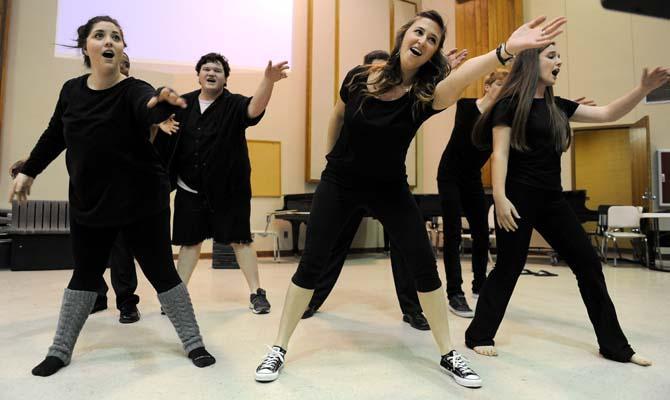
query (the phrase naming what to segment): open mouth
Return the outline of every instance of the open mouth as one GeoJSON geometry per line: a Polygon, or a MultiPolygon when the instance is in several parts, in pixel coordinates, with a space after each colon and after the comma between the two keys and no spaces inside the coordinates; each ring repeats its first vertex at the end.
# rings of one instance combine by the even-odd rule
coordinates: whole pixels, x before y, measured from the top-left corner
{"type": "Polygon", "coordinates": [[[422,55],[422,52],[418,49],[414,47],[411,47],[409,50],[411,51],[413,55],[417,56],[417,57],[422,55]]]}
{"type": "Polygon", "coordinates": [[[553,70],[552,71],[552,75],[555,77],[557,77],[560,72],[560,70],[561,69],[557,68],[553,70]]]}
{"type": "Polygon", "coordinates": [[[206,81],[210,83],[216,83],[216,79],[214,78],[207,78],[206,81]]]}
{"type": "Polygon", "coordinates": [[[104,57],[110,59],[114,58],[114,52],[110,50],[107,50],[102,53],[103,58],[104,57]]]}

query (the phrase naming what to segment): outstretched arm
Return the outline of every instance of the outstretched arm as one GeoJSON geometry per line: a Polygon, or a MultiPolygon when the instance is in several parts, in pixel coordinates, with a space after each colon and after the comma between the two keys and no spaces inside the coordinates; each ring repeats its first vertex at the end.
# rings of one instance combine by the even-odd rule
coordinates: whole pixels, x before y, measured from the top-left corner
{"type": "MultiPolygon", "coordinates": [[[[495,49],[485,54],[465,61],[462,65],[443,80],[436,86],[433,108],[437,110],[446,108],[455,103],[467,86],[483,76],[495,70],[500,65],[495,49]]],[[[561,26],[565,24],[567,20],[563,17],[557,17],[544,27],[540,27],[547,17],[538,17],[516,29],[506,42],[506,50],[512,54],[516,54],[524,50],[532,48],[540,48],[550,44],[554,38],[562,33],[561,26]]]]}
{"type": "Polygon", "coordinates": [[[247,108],[247,115],[251,120],[261,115],[267,106],[271,97],[274,84],[278,81],[287,77],[287,70],[289,69],[288,62],[284,61],[274,65],[269,61],[265,71],[263,80],[261,82],[247,108]]]}
{"type": "Polygon", "coordinates": [[[593,106],[580,104],[573,115],[570,120],[577,122],[589,122],[598,123],[615,121],[622,117],[632,110],[648,93],[666,83],[670,80],[670,68],[655,67],[650,73],[645,67],[640,84],[623,96],[604,106],[593,106]]]}

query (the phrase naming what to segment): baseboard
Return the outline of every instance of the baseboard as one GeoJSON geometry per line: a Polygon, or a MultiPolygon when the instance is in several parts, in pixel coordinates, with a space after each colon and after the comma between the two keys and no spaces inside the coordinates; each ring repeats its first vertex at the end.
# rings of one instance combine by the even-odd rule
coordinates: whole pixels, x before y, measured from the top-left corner
{"type": "MultiPolygon", "coordinates": [[[[348,254],[354,254],[373,253],[375,252],[380,253],[385,250],[381,247],[374,248],[353,248],[349,250],[348,254]]],[[[257,251],[257,256],[260,258],[273,257],[273,251],[271,250],[263,251],[257,251]]],[[[292,250],[280,250],[280,257],[292,257],[293,255],[292,250]]],[[[200,259],[212,259],[212,252],[202,252],[200,255],[200,259]]],[[[173,259],[176,260],[178,259],[178,254],[173,254],[173,259]]]]}

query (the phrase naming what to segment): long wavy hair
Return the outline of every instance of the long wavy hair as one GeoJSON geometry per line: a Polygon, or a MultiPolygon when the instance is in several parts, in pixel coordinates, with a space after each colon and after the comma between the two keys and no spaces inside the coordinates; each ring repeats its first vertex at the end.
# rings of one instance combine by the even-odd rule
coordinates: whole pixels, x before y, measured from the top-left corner
{"type": "MultiPolygon", "coordinates": [[[[539,56],[549,45],[539,49],[529,49],[521,52],[516,56],[511,70],[494,102],[480,117],[473,128],[472,141],[480,149],[491,149],[490,133],[492,128],[491,121],[495,105],[504,100],[508,100],[510,108],[515,110],[511,131],[511,137],[510,146],[514,149],[520,151],[530,151],[526,135],[526,126],[540,76],[540,67],[539,56]]],[[[556,105],[552,86],[547,86],[544,93],[544,97],[549,111],[549,127],[556,151],[560,153],[566,151],[570,144],[571,138],[568,118],[556,105]]]]}
{"type": "Polygon", "coordinates": [[[434,92],[437,84],[451,72],[451,67],[446,56],[441,50],[446,38],[446,26],[440,14],[434,10],[418,12],[414,17],[402,26],[396,34],[394,47],[387,62],[383,64],[364,65],[360,72],[353,75],[349,82],[344,82],[347,89],[351,92],[359,90],[363,98],[359,110],[360,111],[364,102],[369,98],[381,96],[402,83],[402,72],[400,62],[400,48],[405,35],[414,22],[422,18],[430,19],[437,24],[441,31],[436,52],[427,62],[420,67],[416,74],[410,91],[414,98],[412,109],[414,116],[424,107],[430,107],[434,97],[434,92]],[[365,79],[357,79],[363,77],[367,77],[372,72],[376,76],[369,82],[365,79]],[[368,84],[376,89],[369,91],[368,84]]]}

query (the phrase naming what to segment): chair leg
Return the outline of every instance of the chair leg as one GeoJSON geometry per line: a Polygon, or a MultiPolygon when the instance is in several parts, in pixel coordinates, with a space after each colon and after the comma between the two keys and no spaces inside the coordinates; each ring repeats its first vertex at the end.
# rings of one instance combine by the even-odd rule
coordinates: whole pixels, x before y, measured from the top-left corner
{"type": "Polygon", "coordinates": [[[609,237],[605,237],[602,244],[603,248],[603,256],[605,264],[608,264],[608,249],[609,237]]]}
{"type": "Polygon", "coordinates": [[[280,257],[279,237],[280,236],[276,235],[274,237],[274,252],[275,258],[274,256],[274,261],[278,263],[281,262],[280,257]]]}
{"type": "Polygon", "coordinates": [[[613,242],[616,252],[616,254],[614,260],[614,265],[616,268],[617,264],[617,259],[621,257],[620,248],[619,250],[618,244],[616,238],[613,238],[613,242]]]}

